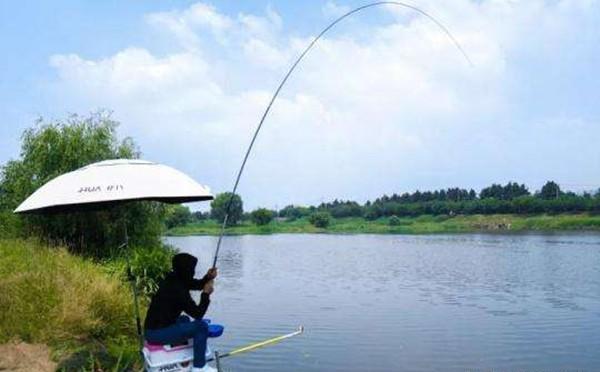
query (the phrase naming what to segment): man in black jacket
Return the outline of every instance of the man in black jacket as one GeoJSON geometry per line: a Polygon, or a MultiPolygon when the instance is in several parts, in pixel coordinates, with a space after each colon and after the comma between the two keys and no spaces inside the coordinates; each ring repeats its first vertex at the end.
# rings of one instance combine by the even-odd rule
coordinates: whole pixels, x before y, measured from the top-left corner
{"type": "Polygon", "coordinates": [[[156,344],[169,344],[181,342],[190,338],[194,339],[194,371],[208,371],[215,370],[206,365],[205,358],[206,344],[208,329],[206,323],[202,321],[210,302],[210,295],[213,291],[213,280],[218,276],[215,268],[208,270],[207,274],[201,279],[194,279],[195,269],[197,262],[197,257],[184,253],[174,255],[172,262],[172,271],[160,282],[158,290],[151,301],[144,324],[145,337],[148,342],[156,344]],[[200,303],[197,305],[191,297],[189,290],[202,290],[200,303]],[[195,319],[191,321],[187,316],[181,316],[182,311],[195,319]]]}

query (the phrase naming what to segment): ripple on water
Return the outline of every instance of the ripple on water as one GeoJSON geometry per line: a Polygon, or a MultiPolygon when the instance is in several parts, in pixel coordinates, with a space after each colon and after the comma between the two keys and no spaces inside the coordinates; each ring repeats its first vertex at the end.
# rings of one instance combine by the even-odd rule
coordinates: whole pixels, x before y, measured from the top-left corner
{"type": "MultiPolygon", "coordinates": [[[[300,324],[306,325],[306,333],[275,346],[224,361],[225,371],[318,371],[329,370],[410,371],[519,370],[598,370],[600,363],[600,286],[600,234],[569,235],[534,235],[337,236],[329,235],[290,235],[225,237],[219,264],[220,276],[208,316],[226,325],[226,333],[212,344],[223,351],[292,331],[300,324]]],[[[168,238],[174,245],[199,257],[198,275],[202,275],[211,261],[215,240],[211,237],[168,238]]]]}

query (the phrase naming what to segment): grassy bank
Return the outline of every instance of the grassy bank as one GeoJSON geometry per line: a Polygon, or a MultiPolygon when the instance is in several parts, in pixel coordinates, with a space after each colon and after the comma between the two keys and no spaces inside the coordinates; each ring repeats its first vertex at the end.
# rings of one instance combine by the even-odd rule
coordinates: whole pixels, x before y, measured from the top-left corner
{"type": "MultiPolygon", "coordinates": [[[[293,221],[274,221],[264,226],[258,226],[248,221],[227,229],[227,234],[235,235],[250,234],[299,233],[369,233],[394,234],[460,233],[504,231],[518,232],[533,231],[600,231],[600,215],[580,214],[542,215],[528,216],[508,214],[504,215],[460,215],[451,217],[446,215],[434,216],[427,215],[416,217],[410,217],[400,218],[396,226],[391,226],[388,218],[383,218],[373,221],[369,221],[362,218],[349,218],[333,219],[330,225],[326,228],[316,228],[305,218],[298,219],[293,221]]],[[[174,236],[199,235],[218,235],[221,226],[211,219],[200,222],[177,227],[168,230],[167,235],[174,236]]]]}
{"type": "Polygon", "coordinates": [[[70,254],[64,249],[46,248],[32,241],[12,240],[0,240],[0,344],[12,341],[50,345],[53,352],[53,359],[58,362],[58,368],[65,370],[87,370],[94,369],[93,365],[103,365],[105,370],[121,369],[138,361],[131,291],[122,280],[121,274],[114,264],[109,266],[92,262],[70,254]]]}

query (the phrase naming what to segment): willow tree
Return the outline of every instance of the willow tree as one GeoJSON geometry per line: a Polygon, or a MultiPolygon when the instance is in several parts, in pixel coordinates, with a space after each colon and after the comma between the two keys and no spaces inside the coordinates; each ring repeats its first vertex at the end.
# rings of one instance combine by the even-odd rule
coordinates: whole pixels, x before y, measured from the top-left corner
{"type": "MultiPolygon", "coordinates": [[[[109,112],[101,111],[85,117],[74,115],[62,120],[47,121],[41,118],[37,120],[34,126],[24,131],[21,140],[21,149],[19,158],[5,163],[0,172],[0,208],[5,216],[38,188],[59,175],[98,161],[119,158],[139,158],[140,152],[131,138],[119,139],[117,135],[118,122],[113,120],[109,112]]],[[[122,221],[128,221],[128,230],[132,245],[153,245],[159,243],[162,226],[163,208],[155,203],[135,203],[122,207],[103,211],[83,212],[45,216],[26,215],[12,218],[18,219],[19,233],[24,236],[36,236],[50,243],[67,245],[72,251],[101,257],[111,253],[110,248],[117,246],[121,241],[124,227],[122,221]]]]}

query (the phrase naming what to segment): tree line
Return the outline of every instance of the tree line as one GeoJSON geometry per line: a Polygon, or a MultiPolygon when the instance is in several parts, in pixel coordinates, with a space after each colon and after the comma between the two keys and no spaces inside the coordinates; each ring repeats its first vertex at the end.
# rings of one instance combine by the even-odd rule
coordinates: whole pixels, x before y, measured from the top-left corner
{"type": "MultiPolygon", "coordinates": [[[[363,204],[348,200],[337,200],[322,203],[316,206],[305,206],[289,205],[279,210],[257,209],[249,213],[244,212],[242,198],[236,194],[230,212],[229,223],[234,225],[242,221],[251,221],[258,225],[265,225],[277,217],[290,221],[302,218],[308,218],[310,222],[319,227],[328,226],[327,218],[338,218],[357,217],[372,220],[387,217],[413,217],[424,215],[521,214],[549,214],[587,212],[600,213],[600,189],[594,193],[586,192],[579,194],[569,191],[563,191],[555,181],[547,181],[540,190],[532,193],[526,185],[510,181],[505,185],[493,184],[477,192],[473,189],[451,188],[429,191],[417,191],[410,193],[384,195],[372,201],[368,201],[363,204]]],[[[219,194],[211,204],[211,210],[207,212],[191,212],[185,207],[179,207],[178,213],[168,218],[167,226],[172,227],[210,219],[222,222],[231,193],[219,194]]]]}
{"type": "Polygon", "coordinates": [[[356,217],[363,217],[368,220],[394,216],[403,217],[412,217],[421,215],[492,214],[526,214],[584,212],[600,212],[600,190],[593,194],[588,192],[579,194],[569,191],[563,191],[555,181],[547,181],[538,192],[531,193],[526,185],[510,182],[504,185],[496,184],[483,188],[478,194],[472,189],[451,188],[432,191],[422,191],[418,190],[412,193],[385,195],[374,200],[361,204],[355,201],[334,200],[333,202],[322,203],[315,207],[287,206],[278,212],[279,216],[293,219],[308,216],[316,211],[327,211],[333,218],[356,217]]]}

